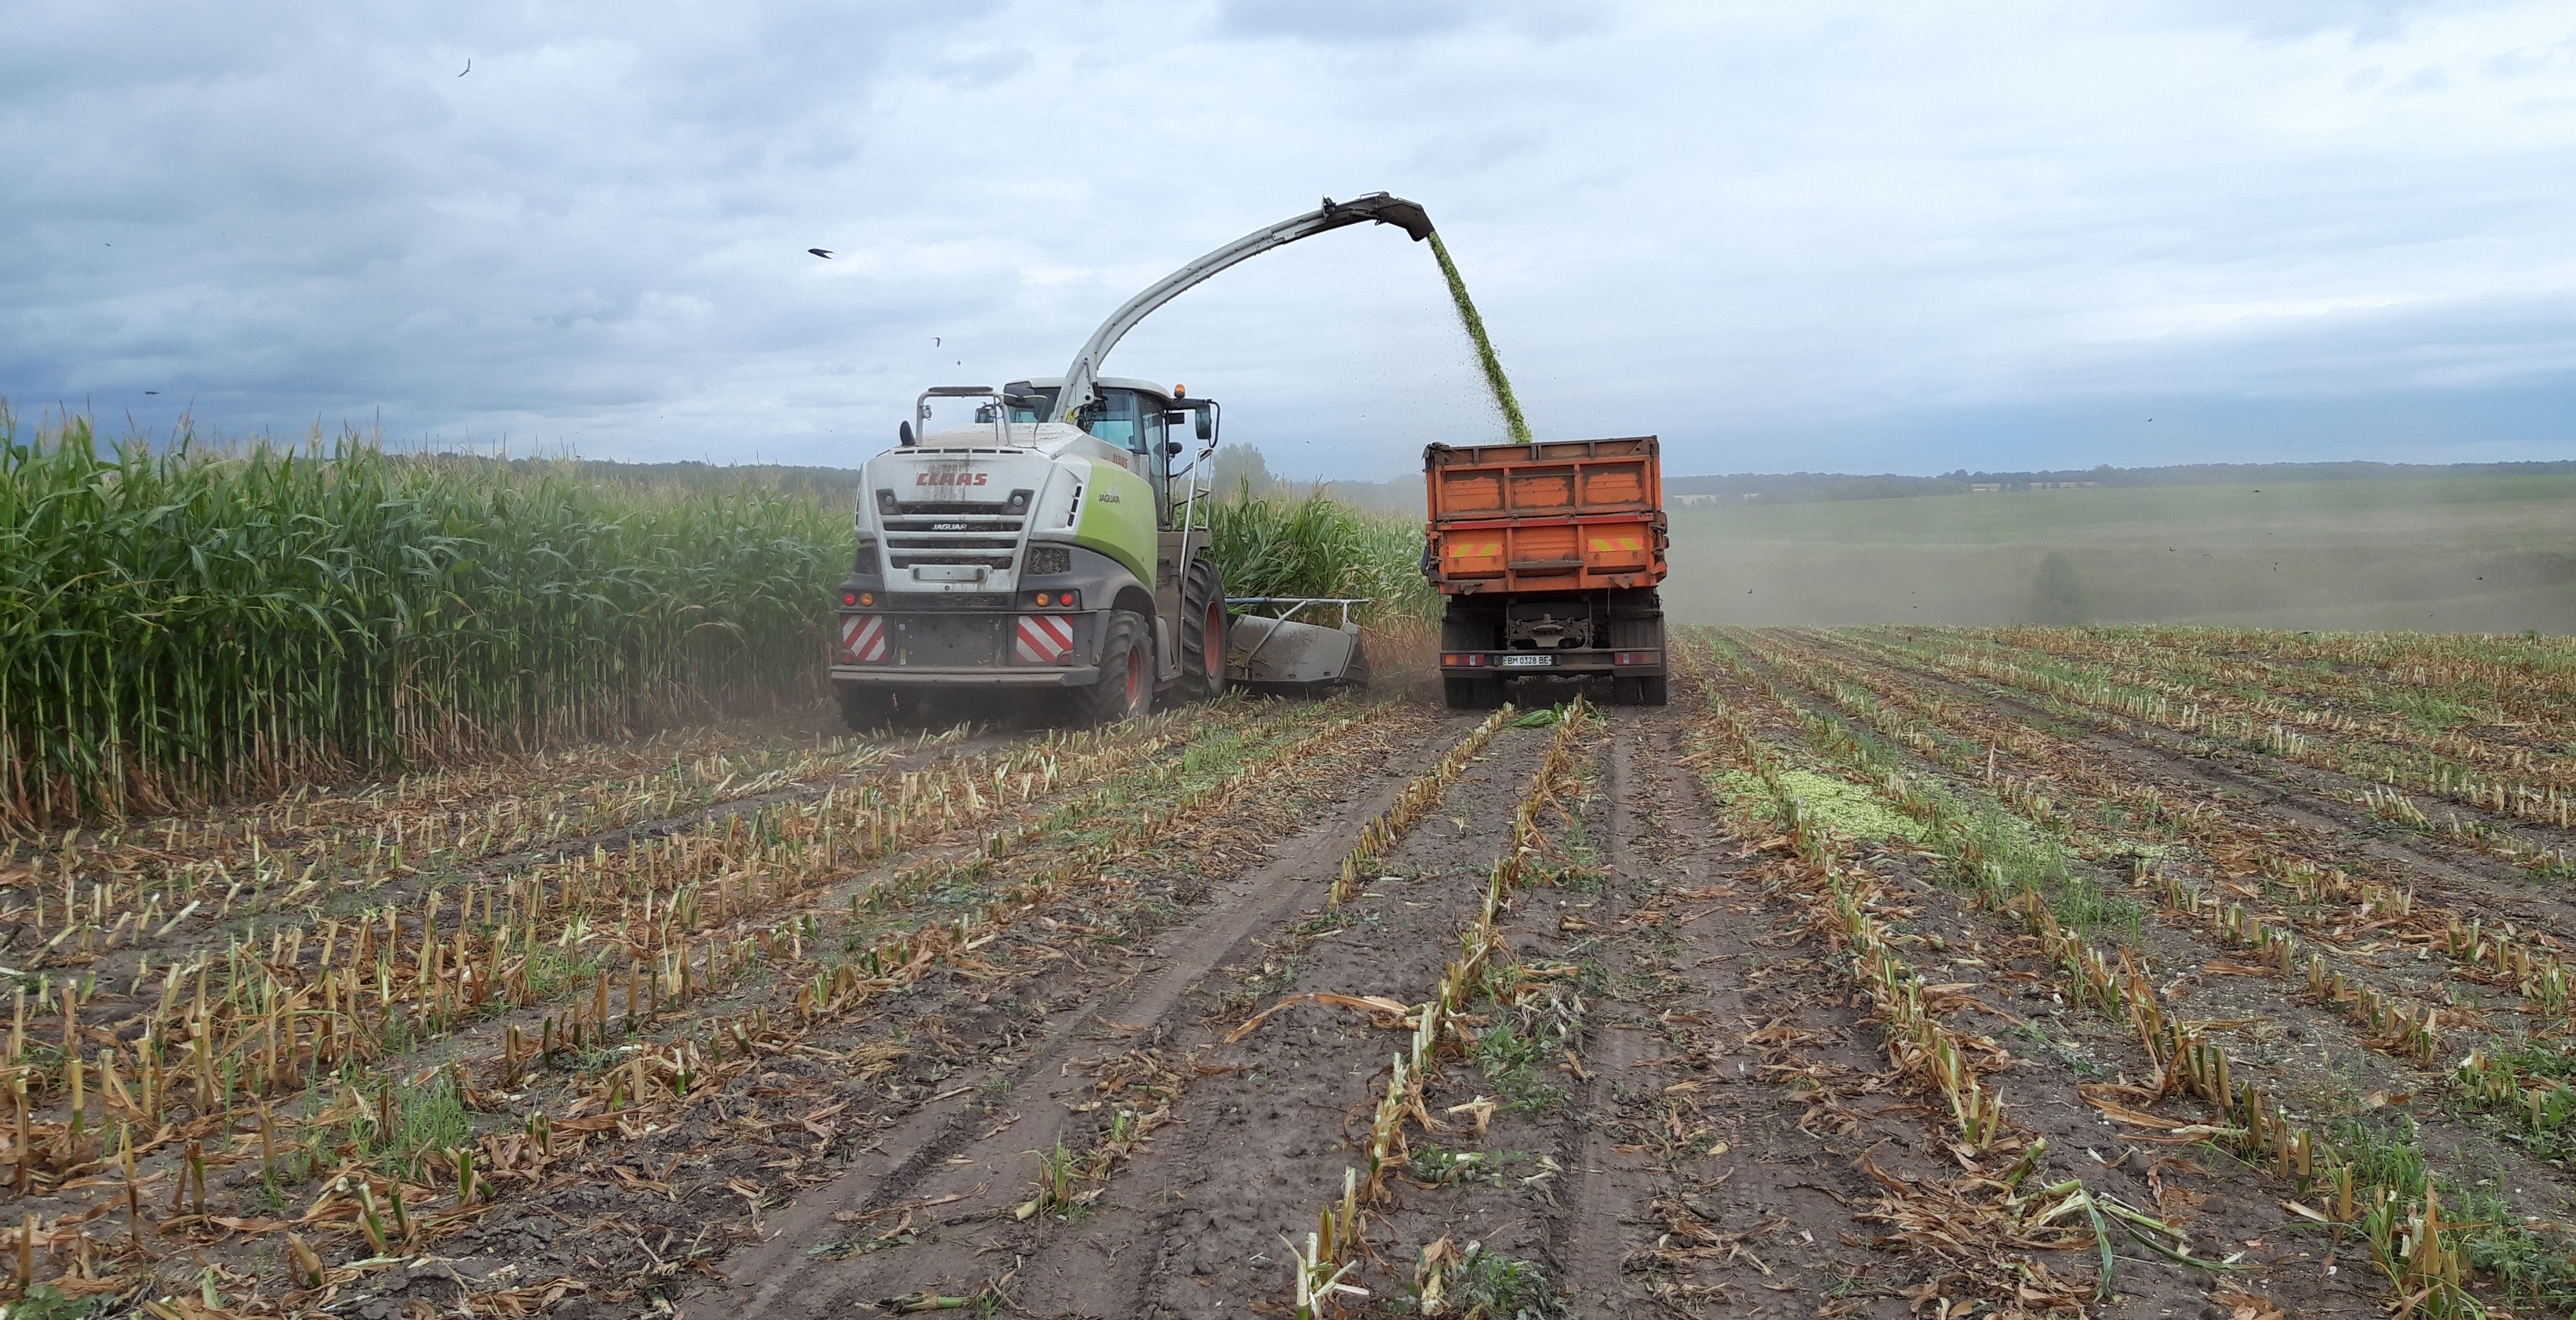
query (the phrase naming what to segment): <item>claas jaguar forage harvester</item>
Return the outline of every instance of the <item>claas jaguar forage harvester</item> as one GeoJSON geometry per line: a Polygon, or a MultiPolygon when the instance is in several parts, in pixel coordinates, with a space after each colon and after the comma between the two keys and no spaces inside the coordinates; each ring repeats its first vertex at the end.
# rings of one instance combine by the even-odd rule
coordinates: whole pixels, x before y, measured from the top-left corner
{"type": "MultiPolygon", "coordinates": [[[[1233,611],[1209,547],[1206,474],[1222,420],[1218,404],[1178,386],[1098,374],[1107,353],[1146,315],[1212,275],[1256,254],[1330,230],[1367,222],[1396,225],[1418,242],[1433,231],[1421,206],[1383,193],[1322,207],[1247,235],[1186,265],[1120,306],[1081,347],[1062,376],[926,389],[898,430],[898,444],[865,464],[854,525],[858,545],[850,575],[837,591],[838,639],[830,674],[847,724],[871,729],[905,708],[975,715],[1009,694],[1039,699],[1073,722],[1108,722],[1147,713],[1160,697],[1209,698],[1233,680],[1258,686],[1311,687],[1358,681],[1367,671],[1355,629],[1233,611]]],[[[1247,611],[1282,603],[1236,600],[1247,611]]]]}

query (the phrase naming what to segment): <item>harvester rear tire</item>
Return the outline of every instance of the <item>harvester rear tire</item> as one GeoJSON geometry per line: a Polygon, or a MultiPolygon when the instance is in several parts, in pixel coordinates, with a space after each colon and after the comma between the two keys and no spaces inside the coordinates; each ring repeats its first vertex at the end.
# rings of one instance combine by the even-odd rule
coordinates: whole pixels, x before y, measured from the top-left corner
{"type": "Polygon", "coordinates": [[[1108,615],[1101,652],[1100,676],[1091,686],[1074,690],[1074,712],[1079,722],[1095,725],[1107,725],[1150,714],[1154,695],[1155,672],[1150,634],[1142,617],[1130,611],[1117,611],[1108,615]]]}
{"type": "Polygon", "coordinates": [[[1178,686],[1185,700],[1213,699],[1223,694],[1226,683],[1225,669],[1229,631],[1222,577],[1215,564],[1205,557],[1193,559],[1181,593],[1179,630],[1183,664],[1178,686]]]}
{"type": "Polygon", "coordinates": [[[884,727],[891,722],[893,714],[891,697],[884,688],[851,685],[835,685],[835,693],[842,721],[852,732],[866,732],[884,727]]]}
{"type": "Polygon", "coordinates": [[[1443,676],[1445,705],[1450,709],[1463,710],[1485,710],[1498,709],[1502,704],[1502,684],[1498,678],[1443,676]]]}

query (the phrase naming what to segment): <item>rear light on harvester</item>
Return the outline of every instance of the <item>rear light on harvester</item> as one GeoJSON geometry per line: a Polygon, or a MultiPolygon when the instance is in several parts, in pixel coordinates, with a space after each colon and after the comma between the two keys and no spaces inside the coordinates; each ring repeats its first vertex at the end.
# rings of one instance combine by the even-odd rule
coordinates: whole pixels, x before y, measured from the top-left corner
{"type": "Polygon", "coordinates": [[[1030,601],[1034,606],[1042,608],[1074,610],[1080,607],[1079,591],[1071,590],[1056,591],[1041,591],[1030,594],[1030,601]]]}
{"type": "Polygon", "coordinates": [[[853,592],[845,591],[842,595],[841,599],[844,606],[869,607],[875,605],[873,592],[853,592]]]}
{"type": "Polygon", "coordinates": [[[1441,660],[1442,667],[1481,667],[1488,664],[1488,657],[1482,653],[1444,653],[1441,660]]]}
{"type": "Polygon", "coordinates": [[[1660,651],[1631,651],[1629,652],[1614,652],[1613,657],[1613,666],[1651,665],[1660,663],[1660,651]]]}

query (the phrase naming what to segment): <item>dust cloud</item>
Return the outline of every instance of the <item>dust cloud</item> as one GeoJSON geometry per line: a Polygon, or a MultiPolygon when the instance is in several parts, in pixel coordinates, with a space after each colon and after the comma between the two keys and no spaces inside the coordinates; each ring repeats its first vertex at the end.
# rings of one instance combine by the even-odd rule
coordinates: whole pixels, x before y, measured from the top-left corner
{"type": "Polygon", "coordinates": [[[1758,500],[1674,506],[1666,607],[1679,622],[1802,625],[2166,622],[2276,628],[2576,632],[2576,476],[2516,476],[1999,492],[1765,505],[1758,500]]]}

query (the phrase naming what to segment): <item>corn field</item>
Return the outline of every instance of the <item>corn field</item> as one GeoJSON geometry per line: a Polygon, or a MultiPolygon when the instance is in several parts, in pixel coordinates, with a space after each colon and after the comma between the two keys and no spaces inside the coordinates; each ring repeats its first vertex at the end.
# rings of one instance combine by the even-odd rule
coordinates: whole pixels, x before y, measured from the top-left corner
{"type": "Polygon", "coordinates": [[[0,429],[0,729],[0,813],[17,820],[148,810],[355,769],[437,761],[488,748],[541,746],[815,694],[823,605],[846,560],[846,524],[816,506],[755,491],[672,492],[619,488],[470,460],[400,459],[354,439],[302,447],[102,444],[83,419],[31,438],[0,429]]]}
{"type": "Polygon", "coordinates": [[[1441,609],[1420,570],[1424,543],[1419,523],[1358,510],[1317,493],[1295,501],[1242,496],[1218,500],[1208,508],[1216,555],[1229,595],[1367,598],[1377,603],[1362,616],[1375,623],[1437,619],[1441,609]]]}

